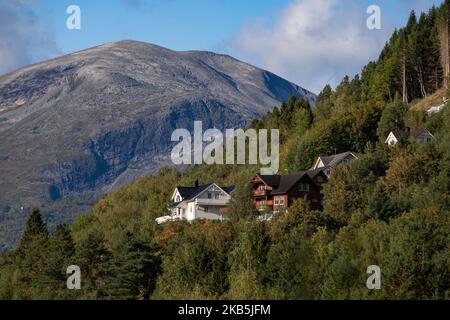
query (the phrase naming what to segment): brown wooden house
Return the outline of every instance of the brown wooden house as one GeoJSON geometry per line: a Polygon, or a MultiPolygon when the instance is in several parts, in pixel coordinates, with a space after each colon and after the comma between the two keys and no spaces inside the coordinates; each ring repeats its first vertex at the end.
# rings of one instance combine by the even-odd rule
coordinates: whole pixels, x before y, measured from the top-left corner
{"type": "Polygon", "coordinates": [[[281,176],[282,175],[257,175],[252,179],[253,197],[256,208],[261,211],[268,210],[276,212],[289,207],[297,198],[305,198],[310,201],[311,209],[322,210],[323,197],[321,193],[323,183],[327,182],[327,176],[323,171],[318,169],[281,176]]]}
{"type": "Polygon", "coordinates": [[[255,203],[256,208],[261,211],[266,210],[273,210],[273,198],[271,194],[278,186],[280,181],[280,175],[261,175],[257,174],[251,181],[253,192],[253,199],[255,203]]]}

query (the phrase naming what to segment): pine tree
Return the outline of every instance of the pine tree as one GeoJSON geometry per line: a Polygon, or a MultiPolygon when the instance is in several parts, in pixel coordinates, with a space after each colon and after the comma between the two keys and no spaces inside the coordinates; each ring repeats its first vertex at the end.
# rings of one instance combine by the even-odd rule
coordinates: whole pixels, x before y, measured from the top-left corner
{"type": "Polygon", "coordinates": [[[66,284],[67,276],[66,271],[68,266],[75,264],[74,258],[75,254],[75,245],[69,229],[67,225],[59,225],[54,234],[50,237],[48,247],[48,255],[43,265],[42,273],[38,281],[39,298],[54,299],[73,298],[76,292],[74,291],[67,290],[66,284]]]}
{"type": "Polygon", "coordinates": [[[90,232],[86,237],[77,242],[75,259],[73,260],[75,265],[79,266],[81,270],[81,294],[83,298],[96,299],[100,299],[105,296],[105,281],[111,274],[108,266],[111,256],[111,252],[107,249],[103,235],[98,232],[90,232]]]}
{"type": "Polygon", "coordinates": [[[120,239],[109,263],[109,271],[110,275],[105,282],[105,292],[108,297],[114,299],[128,300],[141,299],[148,299],[155,288],[157,274],[159,270],[159,264],[158,259],[155,254],[155,250],[151,245],[137,239],[129,232],[126,232],[120,239]]]}
{"type": "Polygon", "coordinates": [[[387,221],[393,216],[395,212],[395,208],[391,203],[389,198],[384,189],[384,185],[382,183],[378,183],[376,186],[371,198],[369,201],[366,211],[366,215],[369,217],[382,220],[387,221]]]}
{"type": "Polygon", "coordinates": [[[47,256],[48,234],[47,226],[43,221],[39,209],[34,209],[27,222],[26,227],[17,252],[17,260],[16,260],[18,271],[15,298],[29,299],[33,298],[33,289],[35,282],[42,272],[42,266],[47,256]]]}
{"type": "Polygon", "coordinates": [[[251,189],[249,185],[241,184],[237,186],[232,198],[230,202],[228,216],[232,222],[236,222],[242,219],[250,219],[254,218],[259,214],[252,200],[251,189]]]}
{"type": "Polygon", "coordinates": [[[383,142],[387,137],[390,132],[396,130],[401,131],[405,129],[404,116],[408,110],[408,106],[402,103],[394,102],[386,107],[382,114],[381,118],[378,124],[377,132],[379,139],[383,142]]]}
{"type": "Polygon", "coordinates": [[[440,53],[441,63],[443,71],[443,85],[447,90],[449,87],[450,65],[450,5],[450,1],[446,0],[444,4],[441,9],[441,13],[439,16],[438,24],[438,28],[440,43],[440,53]]]}
{"type": "Polygon", "coordinates": [[[401,75],[402,83],[402,102],[406,104],[408,103],[408,82],[407,84],[408,79],[407,64],[408,63],[407,58],[407,41],[406,37],[405,32],[402,32],[400,36],[400,58],[402,77],[401,75]]]}
{"type": "Polygon", "coordinates": [[[23,251],[30,247],[35,239],[40,237],[44,238],[48,238],[48,232],[47,227],[43,220],[39,209],[34,208],[26,224],[25,230],[19,247],[19,251],[23,251]]]}

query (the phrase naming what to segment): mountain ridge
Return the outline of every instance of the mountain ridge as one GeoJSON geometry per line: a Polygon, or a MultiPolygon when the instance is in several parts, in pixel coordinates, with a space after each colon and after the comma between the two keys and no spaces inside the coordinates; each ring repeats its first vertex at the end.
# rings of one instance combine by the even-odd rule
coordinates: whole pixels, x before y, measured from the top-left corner
{"type": "MultiPolygon", "coordinates": [[[[261,116],[292,96],[302,97],[314,104],[316,95],[272,73],[226,55],[200,51],[175,51],[155,45],[126,40],[102,45],[25,67],[0,77],[0,201],[0,223],[6,228],[20,220],[19,226],[14,227],[19,233],[31,207],[41,207],[50,225],[72,221],[73,217],[88,209],[90,204],[100,196],[139,177],[152,174],[163,165],[170,164],[171,134],[176,127],[192,130],[194,120],[203,121],[204,129],[215,127],[219,129],[243,127],[254,118],[261,116]]],[[[8,246],[19,238],[15,237],[6,241],[8,246]]]]}

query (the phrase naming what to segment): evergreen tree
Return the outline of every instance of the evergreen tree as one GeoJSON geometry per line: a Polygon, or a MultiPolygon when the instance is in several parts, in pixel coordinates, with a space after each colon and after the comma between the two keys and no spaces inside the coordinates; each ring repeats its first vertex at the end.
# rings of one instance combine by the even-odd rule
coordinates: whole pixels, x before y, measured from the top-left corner
{"type": "Polygon", "coordinates": [[[32,246],[34,241],[39,238],[46,239],[48,238],[48,232],[47,227],[43,220],[39,209],[34,208],[26,224],[25,230],[19,246],[19,251],[24,251],[28,249],[28,248],[32,246]]]}
{"type": "Polygon", "coordinates": [[[81,270],[81,290],[80,295],[82,298],[93,299],[100,299],[106,297],[105,288],[105,283],[108,277],[112,275],[108,267],[111,256],[111,252],[107,249],[103,235],[97,231],[93,231],[77,242],[75,259],[73,259],[75,265],[79,266],[81,270]]]}
{"type": "Polygon", "coordinates": [[[37,282],[36,289],[40,298],[51,299],[66,299],[75,297],[75,291],[67,290],[66,281],[68,276],[66,272],[68,267],[75,263],[75,244],[73,240],[69,229],[67,225],[59,225],[54,234],[50,237],[48,247],[48,254],[44,263],[43,264],[42,272],[37,282]]]}
{"type": "Polygon", "coordinates": [[[16,259],[17,271],[15,287],[14,298],[21,299],[33,299],[33,290],[34,284],[40,275],[47,253],[48,237],[48,232],[46,224],[43,221],[39,209],[33,209],[32,213],[29,218],[26,224],[25,230],[18,249],[16,259]]]}
{"type": "Polygon", "coordinates": [[[373,192],[372,196],[369,201],[366,211],[366,215],[369,217],[382,220],[387,221],[394,215],[396,211],[384,189],[384,185],[381,183],[377,183],[374,191],[373,192]]]}
{"type": "Polygon", "coordinates": [[[120,239],[109,262],[108,270],[111,275],[107,280],[105,284],[105,293],[109,298],[125,300],[140,299],[148,299],[153,291],[155,286],[157,273],[159,269],[159,265],[155,250],[151,245],[137,239],[129,232],[126,232],[120,239]]]}
{"type": "Polygon", "coordinates": [[[408,110],[408,106],[402,103],[394,102],[386,107],[382,114],[378,127],[377,132],[379,138],[383,143],[391,131],[401,131],[406,130],[404,120],[405,115],[408,110]]]}
{"type": "Polygon", "coordinates": [[[238,184],[229,205],[228,214],[229,219],[233,222],[236,222],[242,219],[253,219],[259,214],[254,204],[252,199],[251,188],[249,184],[238,184]]]}

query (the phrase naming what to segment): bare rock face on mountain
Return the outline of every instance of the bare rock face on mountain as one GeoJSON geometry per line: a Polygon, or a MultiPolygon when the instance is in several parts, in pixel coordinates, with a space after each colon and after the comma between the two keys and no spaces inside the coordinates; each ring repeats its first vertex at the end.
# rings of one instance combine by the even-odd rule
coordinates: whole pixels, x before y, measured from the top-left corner
{"type": "Polygon", "coordinates": [[[204,128],[236,128],[247,124],[252,118],[260,116],[293,95],[307,99],[314,104],[315,95],[271,73],[239,61],[229,56],[197,51],[179,52],[135,41],[123,41],[97,47],[27,67],[0,77],[0,250],[14,246],[19,239],[30,208],[34,206],[41,207],[48,223],[69,222],[77,215],[86,210],[95,198],[140,176],[149,175],[169,161],[172,131],[177,128],[192,128],[194,119],[202,121],[204,128]]]}

